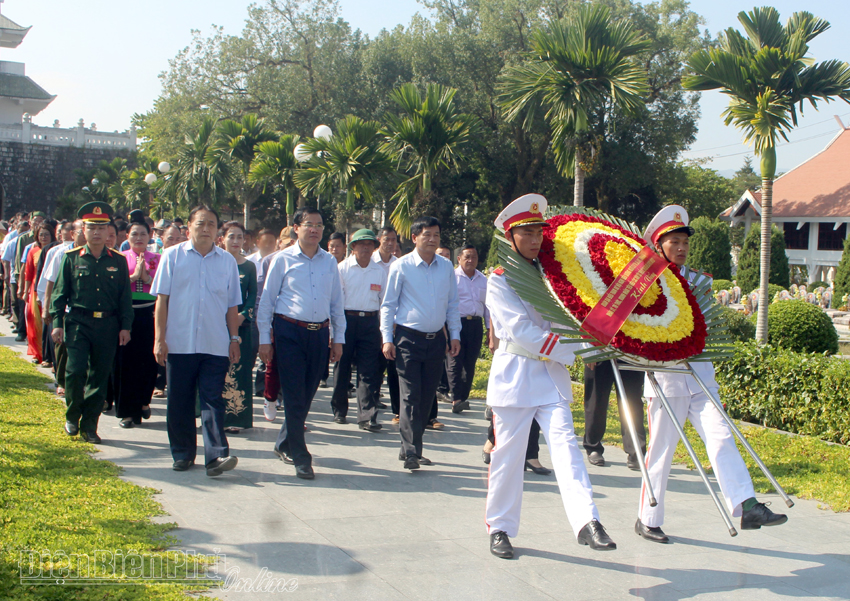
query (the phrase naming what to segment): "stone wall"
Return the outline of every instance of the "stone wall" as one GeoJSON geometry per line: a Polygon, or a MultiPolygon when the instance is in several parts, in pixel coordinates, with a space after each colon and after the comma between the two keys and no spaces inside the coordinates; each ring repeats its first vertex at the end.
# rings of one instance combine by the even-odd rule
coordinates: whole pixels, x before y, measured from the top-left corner
{"type": "Polygon", "coordinates": [[[64,187],[74,180],[74,170],[79,169],[93,169],[103,160],[109,161],[118,156],[130,159],[135,154],[129,151],[111,149],[66,147],[31,144],[23,144],[19,142],[0,141],[0,181],[2,200],[0,207],[0,218],[6,219],[19,211],[41,210],[52,216],[57,199],[62,193],[64,187]]]}

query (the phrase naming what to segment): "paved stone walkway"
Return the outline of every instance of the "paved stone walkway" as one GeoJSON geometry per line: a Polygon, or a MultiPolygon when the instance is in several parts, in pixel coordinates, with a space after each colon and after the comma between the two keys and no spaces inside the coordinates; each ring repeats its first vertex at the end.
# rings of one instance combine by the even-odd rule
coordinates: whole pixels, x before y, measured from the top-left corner
{"type": "MultiPolygon", "coordinates": [[[[172,472],[165,426],[164,402],[153,402],[153,418],[132,430],[121,429],[115,416],[102,415],[99,431],[104,441],[97,456],[123,466],[126,480],[162,491],[157,497],[169,515],[160,519],[180,525],[173,533],[188,550],[226,555],[226,568],[239,567],[239,578],[280,578],[298,582],[291,599],[393,600],[397,599],[568,600],[792,599],[850,599],[850,515],[818,509],[818,502],[797,500],[786,525],[729,536],[696,473],[674,465],[669,486],[665,531],[673,538],[670,546],[650,543],[633,534],[640,486],[639,474],[628,470],[621,449],[608,448],[606,468],[588,466],[602,520],[619,549],[602,554],[577,545],[570,531],[554,478],[526,473],[521,533],[513,540],[518,557],[510,562],[490,556],[483,518],[488,472],[479,455],[486,427],[480,400],[459,417],[440,404],[444,432],[425,432],[425,454],[435,464],[409,474],[397,459],[398,430],[383,412],[384,431],[376,435],[330,421],[329,390],[319,390],[308,423],[307,442],[314,456],[315,481],[303,481],[271,453],[279,425],[265,422],[260,405],[255,406],[253,429],[229,437],[232,453],[240,458],[238,468],[216,479],[208,478],[201,466],[184,473],[172,472]]],[[[210,592],[221,599],[278,599],[283,595],[214,590],[210,592]]],[[[780,512],[785,506],[777,496],[766,496],[780,512]]],[[[541,462],[551,467],[546,447],[541,445],[541,462]]],[[[22,346],[6,336],[1,342],[19,350],[22,346]]],[[[5,335],[9,329],[5,318],[0,326],[5,335]]]]}

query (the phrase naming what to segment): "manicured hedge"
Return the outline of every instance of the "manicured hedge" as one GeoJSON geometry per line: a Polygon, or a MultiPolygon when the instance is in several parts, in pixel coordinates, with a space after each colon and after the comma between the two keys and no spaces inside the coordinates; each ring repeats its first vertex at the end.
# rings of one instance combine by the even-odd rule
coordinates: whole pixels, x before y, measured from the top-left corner
{"type": "Polygon", "coordinates": [[[728,307],[721,307],[721,312],[728,325],[728,335],[739,342],[745,342],[754,339],[756,327],[753,321],[741,312],[728,307]]]}
{"type": "Polygon", "coordinates": [[[712,291],[716,293],[722,290],[731,290],[735,284],[731,280],[725,279],[717,279],[715,278],[712,283],[712,291]]]}
{"type": "Polygon", "coordinates": [[[720,395],[731,417],[795,433],[814,436],[827,441],[845,444],[850,443],[850,404],[847,399],[850,388],[850,362],[817,354],[802,354],[768,345],[759,346],[756,342],[736,343],[734,358],[716,365],[717,380],[720,386],[720,395]]]}
{"type": "Polygon", "coordinates": [[[768,342],[778,347],[801,353],[821,353],[836,354],[838,350],[838,336],[832,321],[823,310],[816,306],[801,300],[788,300],[772,303],[768,310],[768,342]]]}

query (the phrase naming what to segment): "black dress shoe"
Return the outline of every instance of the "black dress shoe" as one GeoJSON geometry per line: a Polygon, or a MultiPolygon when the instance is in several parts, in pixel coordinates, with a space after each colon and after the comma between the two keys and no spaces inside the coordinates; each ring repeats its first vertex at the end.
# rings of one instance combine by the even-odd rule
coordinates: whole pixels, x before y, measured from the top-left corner
{"type": "Polygon", "coordinates": [[[149,408],[147,409],[143,409],[141,412],[141,417],[144,419],[150,419],[151,417],[151,409],[149,408]]]}
{"type": "Polygon", "coordinates": [[[285,464],[294,465],[294,461],[288,453],[275,448],[274,451],[275,453],[285,464]]]}
{"type": "Polygon", "coordinates": [[[502,531],[496,531],[490,534],[490,552],[494,555],[501,558],[510,559],[514,557],[514,551],[507,534],[502,531]]]}
{"type": "Polygon", "coordinates": [[[220,457],[206,465],[206,474],[210,477],[220,476],[223,472],[231,470],[237,466],[238,458],[234,456],[230,456],[228,457],[220,457]]]}
{"type": "Polygon", "coordinates": [[[194,464],[194,460],[175,460],[172,467],[174,471],[186,471],[190,469],[194,464]]]}
{"type": "Polygon", "coordinates": [[[15,341],[17,342],[21,342],[26,341],[26,337],[20,334],[15,337],[15,341]]]}
{"type": "Polygon", "coordinates": [[[79,426],[75,423],[70,421],[66,421],[64,428],[65,431],[68,435],[73,436],[77,435],[79,432],[79,426]]]}
{"type": "Polygon", "coordinates": [[[605,462],[603,454],[596,451],[592,451],[588,456],[588,460],[592,465],[597,466],[601,466],[599,467],[605,466],[605,462]]]}
{"type": "Polygon", "coordinates": [[[627,458],[627,466],[630,470],[635,471],[640,471],[640,466],[636,454],[630,454],[627,458]]]}
{"type": "Polygon", "coordinates": [[[311,480],[315,478],[315,475],[311,465],[304,465],[300,466],[295,466],[296,476],[297,478],[311,480]]]}
{"type": "Polygon", "coordinates": [[[98,435],[96,431],[91,431],[87,432],[81,432],[80,436],[83,441],[88,442],[92,444],[101,444],[102,440],[98,435]]]}
{"type": "Polygon", "coordinates": [[[787,522],[787,515],[774,513],[767,507],[765,503],[758,503],[748,511],[744,511],[741,518],[741,530],[754,530],[759,529],[763,526],[773,526],[782,524],[787,522]]]}
{"type": "Polygon", "coordinates": [[[490,453],[486,452],[487,451],[482,451],[482,457],[484,464],[489,465],[491,460],[491,458],[490,453]]]}
{"type": "Polygon", "coordinates": [[[418,459],[416,456],[410,455],[405,458],[404,463],[404,469],[415,470],[420,468],[420,464],[418,459]]]}
{"type": "Polygon", "coordinates": [[[382,428],[381,424],[366,421],[358,423],[358,427],[362,430],[373,432],[379,432],[382,428]]]}
{"type": "Polygon", "coordinates": [[[613,540],[608,536],[603,527],[597,520],[592,520],[582,528],[578,535],[577,542],[581,545],[589,545],[592,550],[615,550],[617,547],[613,540]]]}
{"type": "Polygon", "coordinates": [[[665,544],[669,543],[669,538],[662,530],[660,527],[651,527],[644,525],[639,518],[635,525],[635,533],[645,539],[651,541],[665,544]]]}
{"type": "Polygon", "coordinates": [[[419,464],[428,466],[432,465],[433,462],[429,459],[422,456],[418,457],[417,457],[419,464]]]}
{"type": "Polygon", "coordinates": [[[539,468],[532,465],[526,460],[524,467],[524,471],[530,470],[536,474],[541,475],[547,476],[547,475],[551,474],[552,470],[541,466],[539,468]]]}
{"type": "Polygon", "coordinates": [[[436,399],[441,402],[446,403],[452,403],[453,401],[452,397],[440,391],[436,391],[436,399]]]}
{"type": "Polygon", "coordinates": [[[377,407],[381,409],[385,409],[388,407],[387,404],[380,401],[379,400],[376,404],[377,407]]]}
{"type": "Polygon", "coordinates": [[[337,416],[333,418],[334,423],[341,424],[347,424],[347,420],[346,417],[341,416],[337,416]]]}
{"type": "Polygon", "coordinates": [[[452,413],[458,414],[465,410],[471,409],[468,401],[460,401],[452,404],[452,413]]]}
{"type": "Polygon", "coordinates": [[[131,418],[124,418],[126,419],[122,419],[119,423],[119,426],[126,429],[129,429],[134,427],[134,420],[131,418]]]}

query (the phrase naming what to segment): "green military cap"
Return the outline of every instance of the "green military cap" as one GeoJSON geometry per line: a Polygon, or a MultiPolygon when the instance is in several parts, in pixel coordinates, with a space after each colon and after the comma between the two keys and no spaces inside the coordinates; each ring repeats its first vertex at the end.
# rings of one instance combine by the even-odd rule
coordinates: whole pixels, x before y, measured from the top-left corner
{"type": "Polygon", "coordinates": [[[77,218],[82,220],[86,223],[101,224],[109,223],[113,214],[113,209],[109,204],[99,201],[93,201],[82,206],[78,211],[77,218]]]}
{"type": "Polygon", "coordinates": [[[30,213],[30,219],[32,219],[36,217],[41,217],[45,218],[47,217],[45,213],[41,211],[34,211],[30,213]]]}
{"type": "Polygon", "coordinates": [[[378,246],[379,242],[372,230],[363,228],[357,231],[354,234],[348,245],[350,251],[353,247],[354,243],[361,241],[372,241],[378,246]]]}

